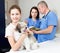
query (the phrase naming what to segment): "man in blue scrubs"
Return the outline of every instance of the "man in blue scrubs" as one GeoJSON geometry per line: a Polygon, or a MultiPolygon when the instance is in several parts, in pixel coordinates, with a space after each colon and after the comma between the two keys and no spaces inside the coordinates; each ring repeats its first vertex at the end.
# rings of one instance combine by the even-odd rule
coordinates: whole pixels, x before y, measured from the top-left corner
{"type": "Polygon", "coordinates": [[[47,3],[44,1],[40,1],[38,4],[38,9],[41,14],[45,14],[44,15],[41,20],[40,31],[39,31],[32,30],[34,33],[39,34],[38,37],[38,43],[44,42],[45,41],[54,39],[56,31],[57,25],[57,16],[53,11],[49,10],[47,3]]]}

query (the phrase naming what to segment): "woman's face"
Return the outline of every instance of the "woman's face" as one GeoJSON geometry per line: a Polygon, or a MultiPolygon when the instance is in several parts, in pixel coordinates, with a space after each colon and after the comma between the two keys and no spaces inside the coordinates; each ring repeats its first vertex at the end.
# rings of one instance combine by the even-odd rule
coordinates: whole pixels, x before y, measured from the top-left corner
{"type": "Polygon", "coordinates": [[[32,9],[31,14],[32,18],[36,18],[38,13],[36,9],[32,9]]]}
{"type": "Polygon", "coordinates": [[[10,13],[10,16],[13,23],[15,23],[19,21],[21,16],[21,15],[18,9],[12,9],[10,13]]]}

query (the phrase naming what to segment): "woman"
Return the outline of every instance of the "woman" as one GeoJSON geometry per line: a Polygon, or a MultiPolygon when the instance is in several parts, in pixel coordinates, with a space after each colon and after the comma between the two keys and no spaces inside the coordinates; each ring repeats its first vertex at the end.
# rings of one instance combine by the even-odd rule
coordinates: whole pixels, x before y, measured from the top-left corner
{"type": "MultiPolygon", "coordinates": [[[[41,27],[40,26],[39,13],[38,8],[35,6],[31,8],[29,17],[26,19],[26,21],[28,28],[31,26],[33,26],[37,28],[41,27]]],[[[38,39],[38,34],[34,34],[35,38],[38,39]]]]}
{"type": "Polygon", "coordinates": [[[6,27],[6,32],[5,36],[8,40],[11,46],[11,50],[14,51],[18,51],[16,50],[22,49],[22,44],[24,40],[28,34],[25,32],[21,35],[19,39],[17,39],[18,35],[20,35],[20,33],[18,32],[20,32],[17,28],[17,26],[19,22],[19,21],[21,18],[21,10],[17,5],[13,5],[9,10],[9,14],[11,19],[11,23],[6,27]],[[17,33],[17,34],[16,35],[16,33],[17,33]]]}

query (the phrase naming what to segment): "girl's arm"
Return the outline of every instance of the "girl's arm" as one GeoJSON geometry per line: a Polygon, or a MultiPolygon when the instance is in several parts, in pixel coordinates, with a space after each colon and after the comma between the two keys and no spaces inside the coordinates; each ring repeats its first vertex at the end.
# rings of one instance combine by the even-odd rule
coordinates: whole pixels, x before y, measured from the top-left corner
{"type": "Polygon", "coordinates": [[[8,40],[11,46],[12,50],[16,51],[17,50],[20,48],[23,42],[27,35],[27,33],[23,33],[25,34],[22,34],[18,41],[16,42],[13,36],[8,36],[8,40]]]}

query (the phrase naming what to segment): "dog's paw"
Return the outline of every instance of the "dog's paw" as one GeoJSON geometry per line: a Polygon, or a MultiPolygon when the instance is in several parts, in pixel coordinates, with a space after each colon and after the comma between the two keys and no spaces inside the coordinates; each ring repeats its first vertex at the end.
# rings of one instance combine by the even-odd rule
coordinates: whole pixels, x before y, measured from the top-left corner
{"type": "Polygon", "coordinates": [[[30,52],[32,50],[30,49],[26,49],[27,52],[30,52]]]}
{"type": "Polygon", "coordinates": [[[31,49],[34,50],[39,48],[39,47],[38,43],[34,43],[33,45],[32,43],[31,49]]]}

